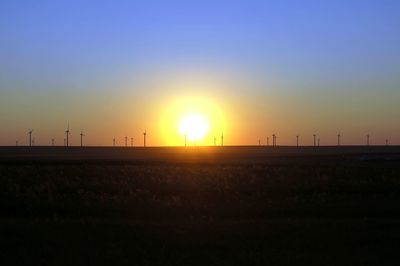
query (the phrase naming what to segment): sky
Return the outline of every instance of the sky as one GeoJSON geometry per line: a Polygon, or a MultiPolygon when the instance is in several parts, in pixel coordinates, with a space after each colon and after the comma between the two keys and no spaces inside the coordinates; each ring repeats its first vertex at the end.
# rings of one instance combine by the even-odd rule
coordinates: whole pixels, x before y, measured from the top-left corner
{"type": "Polygon", "coordinates": [[[336,134],[342,134],[342,144],[355,145],[366,143],[366,134],[371,134],[371,144],[384,144],[387,138],[391,144],[400,144],[400,2],[395,0],[298,1],[212,0],[81,1],[5,0],[0,2],[0,145],[28,145],[28,129],[34,129],[35,145],[50,145],[53,137],[58,145],[62,145],[68,123],[71,130],[71,145],[79,145],[79,131],[85,132],[85,145],[112,145],[113,136],[121,146],[125,136],[134,138],[134,145],[142,145],[143,131],[147,132],[148,144],[154,146],[183,145],[183,137],[179,130],[179,121],[193,112],[205,116],[209,122],[209,133],[199,141],[198,145],[212,145],[215,136],[218,140],[223,131],[225,145],[255,145],[260,140],[263,145],[275,132],[278,145],[294,145],[298,134],[302,145],[312,145],[312,134],[318,134],[322,145],[336,144],[336,134]]]}

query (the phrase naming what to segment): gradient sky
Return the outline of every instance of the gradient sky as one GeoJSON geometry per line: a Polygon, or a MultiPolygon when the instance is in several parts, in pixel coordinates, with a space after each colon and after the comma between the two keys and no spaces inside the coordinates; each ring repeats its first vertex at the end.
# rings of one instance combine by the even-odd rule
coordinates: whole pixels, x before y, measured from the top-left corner
{"type": "Polygon", "coordinates": [[[400,144],[400,1],[379,0],[313,1],[224,1],[211,0],[191,1],[94,1],[6,0],[0,2],[0,145],[14,145],[17,138],[22,146],[27,144],[27,130],[33,127],[37,145],[49,145],[52,137],[61,145],[67,123],[71,126],[72,144],[78,145],[80,129],[85,130],[87,145],[111,145],[113,135],[121,145],[125,135],[134,137],[135,144],[141,143],[143,129],[147,130],[150,145],[182,145],[175,121],[193,106],[214,120],[209,134],[201,144],[212,144],[214,135],[224,131],[226,144],[257,144],[260,138],[263,144],[272,133],[278,134],[278,144],[295,144],[295,134],[300,134],[301,144],[311,144],[313,133],[320,135],[321,144],[335,144],[337,132],[341,132],[344,144],[365,144],[365,135],[370,132],[372,144],[383,144],[387,137],[392,144],[400,144]]]}

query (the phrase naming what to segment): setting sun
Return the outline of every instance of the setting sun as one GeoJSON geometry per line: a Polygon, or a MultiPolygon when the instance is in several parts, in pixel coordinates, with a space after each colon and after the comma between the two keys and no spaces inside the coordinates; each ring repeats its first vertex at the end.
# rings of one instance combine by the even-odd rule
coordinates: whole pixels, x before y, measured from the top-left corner
{"type": "Polygon", "coordinates": [[[179,123],[179,133],[184,136],[186,136],[188,140],[194,141],[202,139],[207,133],[209,128],[209,124],[207,120],[204,116],[197,114],[192,114],[185,116],[179,123]]]}
{"type": "Polygon", "coordinates": [[[221,132],[226,132],[228,129],[227,122],[227,118],[224,111],[221,109],[222,105],[216,103],[214,99],[205,95],[194,95],[191,97],[177,97],[171,94],[171,100],[167,100],[168,104],[161,112],[159,128],[165,144],[166,145],[174,146],[175,145],[180,146],[184,145],[193,146],[191,145],[202,146],[213,145],[215,136],[220,136],[221,132]]]}

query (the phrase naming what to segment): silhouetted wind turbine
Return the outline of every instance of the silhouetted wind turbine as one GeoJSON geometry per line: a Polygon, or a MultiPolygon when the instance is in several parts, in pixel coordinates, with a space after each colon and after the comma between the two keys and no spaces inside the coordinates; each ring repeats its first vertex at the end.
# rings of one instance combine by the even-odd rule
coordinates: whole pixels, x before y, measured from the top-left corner
{"type": "Polygon", "coordinates": [[[80,134],[80,142],[82,148],[83,146],[83,138],[85,135],[84,136],[83,131],[81,131],[80,134]]]}
{"type": "Polygon", "coordinates": [[[16,140],[16,145],[18,148],[18,140],[16,140]]]}
{"type": "Polygon", "coordinates": [[[187,133],[185,133],[184,136],[184,146],[187,147],[187,133]]]}
{"type": "Polygon", "coordinates": [[[133,137],[131,137],[131,147],[133,147],[133,137]]]}
{"type": "Polygon", "coordinates": [[[299,135],[296,135],[296,146],[299,147],[299,135]]]}
{"type": "Polygon", "coordinates": [[[221,136],[221,146],[224,146],[224,136],[222,131],[221,136]]]}
{"type": "Polygon", "coordinates": [[[28,131],[29,137],[29,146],[32,146],[32,137],[33,129],[32,129],[28,131]]]}
{"type": "Polygon", "coordinates": [[[113,145],[115,148],[116,143],[115,136],[113,138],[113,145]]]}
{"type": "Polygon", "coordinates": [[[126,143],[128,142],[128,138],[129,137],[125,136],[125,146],[126,148],[128,144],[126,143]]]}
{"type": "Polygon", "coordinates": [[[314,146],[315,148],[316,144],[316,134],[313,134],[314,146]]]}
{"type": "Polygon", "coordinates": [[[339,147],[341,143],[340,142],[341,135],[340,132],[337,136],[337,144],[339,147]]]}
{"type": "Polygon", "coordinates": [[[259,138],[258,144],[259,142],[259,146],[261,146],[261,140],[259,138]]]}
{"type": "Polygon", "coordinates": [[[369,133],[366,135],[367,139],[367,146],[371,145],[370,144],[370,137],[369,133]]]}
{"type": "Polygon", "coordinates": [[[274,134],[272,134],[273,140],[273,142],[272,146],[275,147],[276,145],[276,135],[274,134]]]}
{"type": "Polygon", "coordinates": [[[267,146],[269,146],[269,137],[267,137],[267,146]]]}
{"type": "Polygon", "coordinates": [[[54,145],[55,139],[53,138],[51,139],[52,145],[53,147],[54,145]]]}
{"type": "Polygon", "coordinates": [[[386,141],[386,146],[388,146],[389,142],[387,138],[386,141]]]}
{"type": "Polygon", "coordinates": [[[69,122],[68,125],[66,132],[65,130],[66,136],[66,147],[69,147],[69,137],[71,134],[70,135],[69,122]]]}
{"type": "Polygon", "coordinates": [[[146,147],[146,137],[147,133],[145,130],[143,134],[144,138],[144,147],[146,147]]]}

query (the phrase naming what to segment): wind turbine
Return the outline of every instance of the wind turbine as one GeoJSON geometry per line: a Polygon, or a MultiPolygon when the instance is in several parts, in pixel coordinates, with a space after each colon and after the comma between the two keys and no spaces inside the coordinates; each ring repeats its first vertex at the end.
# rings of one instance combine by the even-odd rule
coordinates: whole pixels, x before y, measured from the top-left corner
{"type": "Polygon", "coordinates": [[[261,140],[259,138],[258,144],[259,142],[259,146],[261,146],[261,140]]]}
{"type": "Polygon", "coordinates": [[[86,135],[84,135],[82,130],[81,129],[80,138],[80,142],[82,148],[83,146],[83,137],[86,135]]]}
{"type": "Polygon", "coordinates": [[[367,139],[367,146],[371,145],[370,144],[370,137],[369,133],[366,135],[367,139]]]}
{"type": "Polygon", "coordinates": [[[18,148],[18,145],[19,141],[17,139],[16,141],[16,145],[18,148]]]}
{"type": "Polygon", "coordinates": [[[389,141],[390,140],[386,139],[386,146],[390,145],[389,144],[389,141]]]}
{"type": "Polygon", "coordinates": [[[221,136],[221,146],[224,146],[224,136],[222,131],[221,136]]]}
{"type": "Polygon", "coordinates": [[[267,146],[269,146],[269,137],[267,137],[267,146]]]}
{"type": "Polygon", "coordinates": [[[53,137],[51,140],[52,146],[54,146],[55,139],[53,137]]]}
{"type": "Polygon", "coordinates": [[[299,135],[296,135],[296,146],[299,147],[299,135]]]}
{"type": "Polygon", "coordinates": [[[272,134],[273,140],[272,146],[275,147],[276,145],[276,135],[274,134],[272,134]]]}
{"type": "Polygon", "coordinates": [[[144,138],[144,147],[146,147],[146,137],[147,133],[145,130],[143,134],[144,138]]]}
{"type": "Polygon", "coordinates": [[[184,145],[186,148],[187,144],[187,132],[185,132],[184,137],[184,145]]]}
{"type": "Polygon", "coordinates": [[[133,137],[131,137],[131,147],[133,147],[133,137]]]}
{"type": "Polygon", "coordinates": [[[29,137],[29,146],[32,146],[32,137],[33,129],[32,129],[28,131],[29,137]]]}
{"type": "Polygon", "coordinates": [[[337,144],[339,147],[341,143],[340,142],[341,135],[340,132],[337,136],[337,144]]]}
{"type": "Polygon", "coordinates": [[[125,136],[125,147],[127,147],[128,138],[129,137],[125,136]]]}
{"type": "Polygon", "coordinates": [[[68,125],[66,132],[65,130],[66,136],[66,147],[69,147],[69,137],[71,134],[70,135],[69,122],[68,125]]]}
{"type": "Polygon", "coordinates": [[[313,134],[314,146],[315,148],[316,144],[316,134],[313,134]]]}
{"type": "Polygon", "coordinates": [[[115,148],[116,143],[115,136],[113,138],[113,145],[115,148]]]}

